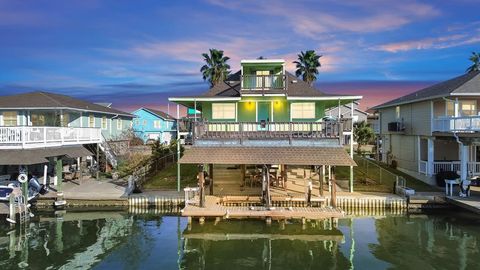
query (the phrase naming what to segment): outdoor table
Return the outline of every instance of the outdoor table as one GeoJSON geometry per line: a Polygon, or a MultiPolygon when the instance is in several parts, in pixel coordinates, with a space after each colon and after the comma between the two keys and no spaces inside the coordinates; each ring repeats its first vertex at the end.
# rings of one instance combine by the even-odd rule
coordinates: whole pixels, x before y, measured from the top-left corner
{"type": "Polygon", "coordinates": [[[445,185],[446,189],[445,191],[447,196],[453,196],[453,185],[458,185],[461,183],[458,180],[458,179],[449,180],[445,179],[445,185]]]}

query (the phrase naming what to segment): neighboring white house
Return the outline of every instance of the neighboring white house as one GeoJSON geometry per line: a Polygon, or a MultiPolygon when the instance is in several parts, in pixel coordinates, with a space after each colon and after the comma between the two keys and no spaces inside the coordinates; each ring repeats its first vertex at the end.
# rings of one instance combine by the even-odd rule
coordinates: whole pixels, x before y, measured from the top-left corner
{"type": "Polygon", "coordinates": [[[381,153],[383,161],[389,163],[395,161],[400,169],[423,174],[427,176],[432,176],[441,171],[455,171],[460,173],[462,180],[466,178],[469,171],[480,176],[480,113],[478,106],[480,99],[480,72],[472,72],[437,84],[374,107],[380,114],[380,130],[382,142],[381,153]]]}
{"type": "Polygon", "coordinates": [[[356,102],[353,102],[353,117],[352,116],[352,112],[351,103],[342,105],[340,105],[340,113],[339,110],[339,106],[338,106],[325,110],[325,114],[326,116],[330,116],[334,118],[338,118],[340,115],[340,118],[346,118],[348,119],[353,118],[353,122],[358,122],[367,121],[368,113],[364,111],[359,109],[359,104],[356,100],[356,102]]]}

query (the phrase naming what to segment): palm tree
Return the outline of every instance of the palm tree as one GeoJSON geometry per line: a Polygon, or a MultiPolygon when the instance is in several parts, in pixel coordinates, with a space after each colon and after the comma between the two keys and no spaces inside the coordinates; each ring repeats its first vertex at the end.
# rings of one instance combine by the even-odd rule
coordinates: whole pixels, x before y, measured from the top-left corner
{"type": "Polygon", "coordinates": [[[307,50],[304,54],[303,50],[298,56],[298,61],[293,61],[296,65],[296,71],[295,73],[297,77],[302,76],[303,81],[307,82],[308,84],[313,85],[313,83],[316,79],[316,75],[318,74],[318,69],[321,65],[319,59],[323,55],[317,55],[314,50],[307,50]]]}
{"type": "Polygon", "coordinates": [[[375,138],[375,134],[373,130],[370,126],[369,124],[364,121],[360,122],[358,122],[354,124],[354,130],[353,132],[354,138],[357,143],[357,152],[360,156],[361,152],[361,146],[364,145],[368,144],[370,142],[375,138]]]}
{"type": "Polygon", "coordinates": [[[465,71],[468,73],[480,70],[480,54],[478,53],[472,52],[472,56],[468,59],[474,63],[465,71]]]}
{"type": "Polygon", "coordinates": [[[230,66],[226,63],[230,58],[224,55],[224,51],[215,49],[208,49],[210,54],[204,53],[202,55],[206,64],[202,66],[200,70],[202,73],[204,80],[208,80],[212,87],[218,83],[224,81],[230,73],[230,66]]]}

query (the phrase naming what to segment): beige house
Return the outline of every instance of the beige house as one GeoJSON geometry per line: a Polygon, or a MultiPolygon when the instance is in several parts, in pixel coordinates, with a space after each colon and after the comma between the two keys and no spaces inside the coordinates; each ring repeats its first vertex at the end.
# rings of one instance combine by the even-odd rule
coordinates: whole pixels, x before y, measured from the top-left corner
{"type": "Polygon", "coordinates": [[[480,99],[480,72],[472,72],[437,84],[374,107],[379,112],[380,130],[382,145],[380,152],[383,162],[389,163],[396,162],[398,167],[403,170],[423,174],[430,177],[441,171],[454,171],[459,173],[464,180],[469,173],[480,175],[480,113],[478,106],[480,99]]]}

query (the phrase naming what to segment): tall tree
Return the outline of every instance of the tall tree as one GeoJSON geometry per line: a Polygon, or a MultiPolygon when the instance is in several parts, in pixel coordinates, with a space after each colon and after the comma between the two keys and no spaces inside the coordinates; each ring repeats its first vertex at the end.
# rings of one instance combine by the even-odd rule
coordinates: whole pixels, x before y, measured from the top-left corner
{"type": "Polygon", "coordinates": [[[472,54],[469,59],[472,63],[472,65],[466,70],[467,72],[468,73],[480,70],[480,54],[475,52],[472,52],[472,54]]]}
{"type": "Polygon", "coordinates": [[[295,73],[297,77],[302,76],[303,81],[307,82],[308,84],[313,85],[313,82],[317,79],[316,76],[318,73],[318,68],[321,67],[319,60],[322,55],[317,55],[314,50],[308,50],[305,52],[301,51],[298,55],[298,61],[294,61],[293,63],[296,64],[296,71],[295,73]]]}
{"type": "Polygon", "coordinates": [[[202,66],[200,70],[202,73],[204,80],[208,80],[212,87],[218,83],[224,81],[230,73],[230,66],[226,63],[230,58],[224,55],[224,51],[215,49],[209,49],[209,54],[203,53],[202,55],[206,64],[202,66]]]}
{"type": "Polygon", "coordinates": [[[364,121],[360,122],[358,122],[354,124],[354,130],[353,132],[354,138],[357,143],[357,152],[360,156],[361,152],[361,146],[364,145],[368,144],[370,142],[375,138],[375,134],[373,130],[370,126],[369,124],[364,121]]]}

